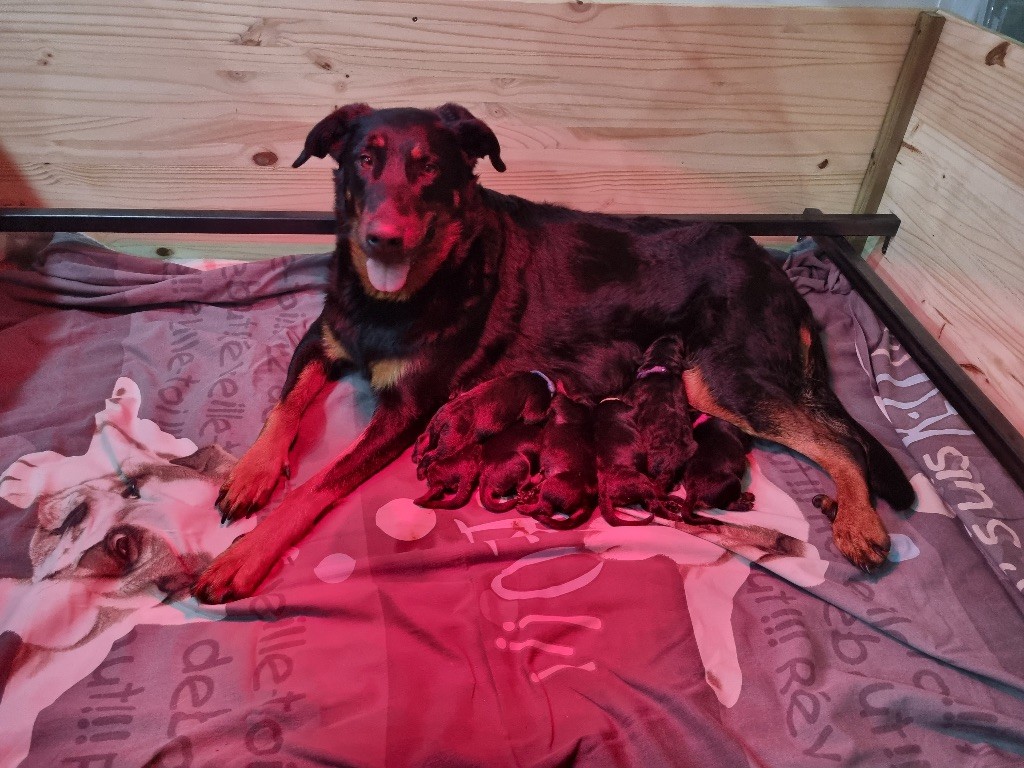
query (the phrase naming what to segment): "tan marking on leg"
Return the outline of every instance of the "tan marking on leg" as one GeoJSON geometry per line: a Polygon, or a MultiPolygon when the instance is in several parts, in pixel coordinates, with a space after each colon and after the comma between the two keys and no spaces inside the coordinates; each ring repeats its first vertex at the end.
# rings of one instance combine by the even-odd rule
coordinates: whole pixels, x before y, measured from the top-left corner
{"type": "Polygon", "coordinates": [[[696,367],[688,369],[683,372],[683,379],[687,397],[692,407],[707,414],[721,418],[735,425],[749,434],[755,434],[746,419],[725,409],[717,403],[700,369],[696,367]]]}
{"type": "Polygon", "coordinates": [[[806,456],[821,466],[832,478],[836,486],[835,504],[836,508],[833,524],[833,537],[838,548],[852,563],[865,570],[873,570],[884,563],[890,547],[889,536],[877,512],[871,504],[870,495],[864,470],[849,451],[838,440],[825,425],[803,412],[794,409],[775,413],[772,419],[780,426],[775,434],[757,435],[780,443],[806,456]]]}
{"type": "Polygon", "coordinates": [[[218,504],[224,516],[233,519],[248,515],[268,503],[283,473],[287,471],[289,450],[295,439],[302,415],[327,382],[323,366],[317,363],[310,363],[301,372],[294,387],[283,400],[274,406],[255,442],[232,469],[222,488],[218,504]]]}
{"type": "Polygon", "coordinates": [[[811,369],[810,351],[813,339],[811,330],[807,325],[802,325],[799,331],[802,361],[805,374],[809,376],[811,369]]]}
{"type": "Polygon", "coordinates": [[[321,324],[321,334],[324,353],[331,362],[347,362],[351,361],[351,357],[346,349],[337,338],[330,328],[325,324],[321,324]]]}
{"type": "Polygon", "coordinates": [[[382,390],[395,386],[402,377],[408,370],[410,363],[409,358],[389,358],[372,362],[369,366],[371,387],[376,390],[382,390]]]}
{"type": "Polygon", "coordinates": [[[684,371],[684,382],[690,403],[697,409],[730,422],[754,436],[779,443],[805,456],[820,465],[832,478],[836,486],[836,515],[833,524],[833,537],[839,550],[853,563],[864,570],[872,570],[883,564],[890,547],[890,539],[880,517],[872,505],[864,471],[827,425],[795,406],[776,404],[770,416],[776,427],[769,432],[757,432],[744,418],[719,406],[698,367],[684,371]]]}

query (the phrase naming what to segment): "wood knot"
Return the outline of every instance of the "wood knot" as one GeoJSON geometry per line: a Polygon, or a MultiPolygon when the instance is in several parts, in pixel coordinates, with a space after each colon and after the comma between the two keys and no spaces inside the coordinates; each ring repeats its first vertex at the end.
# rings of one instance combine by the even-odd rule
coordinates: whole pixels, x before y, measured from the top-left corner
{"type": "Polygon", "coordinates": [[[993,48],[988,52],[985,58],[985,63],[989,66],[998,65],[1005,68],[1005,58],[1009,48],[1010,42],[1004,41],[993,48]]]}
{"type": "Polygon", "coordinates": [[[267,150],[255,153],[252,157],[252,160],[255,165],[262,167],[275,166],[278,162],[279,158],[274,152],[267,150]]]}

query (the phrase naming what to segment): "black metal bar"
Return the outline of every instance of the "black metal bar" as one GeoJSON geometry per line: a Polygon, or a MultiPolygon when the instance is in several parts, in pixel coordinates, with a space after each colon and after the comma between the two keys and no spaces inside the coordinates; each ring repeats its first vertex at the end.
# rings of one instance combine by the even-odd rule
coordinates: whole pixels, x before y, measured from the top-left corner
{"type": "MultiPolygon", "coordinates": [[[[276,234],[330,235],[336,231],[334,213],[283,211],[231,211],[100,209],[30,209],[0,208],[0,231],[17,232],[88,232],[269,235],[276,234]]],[[[732,224],[752,236],[839,236],[844,237],[877,236],[890,237],[896,234],[900,224],[899,218],[891,214],[677,214],[664,217],[685,221],[710,221],[732,224]]]]}
{"type": "Polygon", "coordinates": [[[1000,463],[1017,485],[1024,489],[1024,438],[1000,411],[855,250],[843,238],[819,237],[817,241],[823,246],[832,261],[890,331],[929,377],[942,394],[1000,463]]]}

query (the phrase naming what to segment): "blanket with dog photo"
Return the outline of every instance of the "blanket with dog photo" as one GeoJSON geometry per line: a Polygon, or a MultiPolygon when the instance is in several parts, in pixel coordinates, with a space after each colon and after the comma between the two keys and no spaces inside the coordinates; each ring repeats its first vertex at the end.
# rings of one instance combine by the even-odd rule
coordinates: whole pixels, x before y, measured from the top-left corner
{"type": "MultiPolygon", "coordinates": [[[[919,501],[908,515],[879,509],[894,541],[888,564],[871,576],[856,570],[832,546],[827,519],[811,501],[834,486],[814,464],[774,445],[758,442],[748,458],[752,511],[709,512],[732,526],[695,526],[661,520],[647,526],[613,527],[597,514],[581,528],[557,532],[515,512],[489,513],[474,498],[460,510],[430,510],[411,503],[424,492],[408,452],[338,505],[281,561],[254,597],[219,607],[200,605],[188,593],[195,575],[256,520],[222,526],[214,504],[225,473],[252,442],[278,396],[293,347],[321,308],[328,256],[296,256],[202,271],[111,252],[81,238],[59,236],[29,269],[0,270],[0,767],[277,766],[903,766],[1019,766],[1024,760],[1024,497],[932,384],[810,241],[779,257],[823,327],[836,389],[850,412],[888,447],[913,480],[919,501]]],[[[291,454],[291,473],[271,502],[313,474],[354,439],[375,407],[369,384],[354,375],[313,402],[291,454]]]]}

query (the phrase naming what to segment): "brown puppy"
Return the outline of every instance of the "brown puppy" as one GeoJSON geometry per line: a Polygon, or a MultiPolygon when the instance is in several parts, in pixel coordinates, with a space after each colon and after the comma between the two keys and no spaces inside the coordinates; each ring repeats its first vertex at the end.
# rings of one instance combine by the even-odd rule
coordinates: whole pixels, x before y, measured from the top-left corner
{"type": "Polygon", "coordinates": [[[540,472],[540,457],[543,426],[539,424],[516,423],[489,439],[484,445],[479,484],[481,504],[490,511],[498,513],[508,511],[532,494],[534,476],[540,472]]]}
{"type": "Polygon", "coordinates": [[[540,469],[543,476],[538,486],[536,501],[518,506],[521,513],[533,517],[549,527],[559,529],[575,528],[587,521],[594,510],[597,491],[597,482],[590,411],[586,406],[573,400],[559,390],[552,399],[550,417],[543,430],[540,469]]]}

